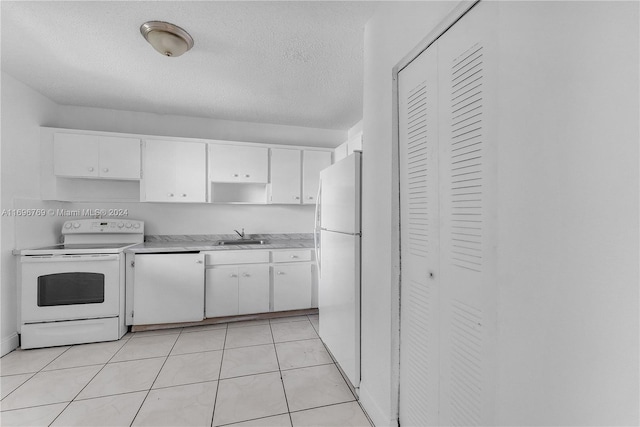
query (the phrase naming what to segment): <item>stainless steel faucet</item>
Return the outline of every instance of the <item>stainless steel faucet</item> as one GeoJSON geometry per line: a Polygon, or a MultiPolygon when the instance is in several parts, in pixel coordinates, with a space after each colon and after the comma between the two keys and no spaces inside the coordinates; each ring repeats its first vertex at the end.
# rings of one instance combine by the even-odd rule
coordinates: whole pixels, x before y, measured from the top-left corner
{"type": "Polygon", "coordinates": [[[242,228],[242,232],[238,232],[240,231],[234,229],[235,232],[239,235],[241,239],[245,239],[245,235],[244,228],[242,228]]]}

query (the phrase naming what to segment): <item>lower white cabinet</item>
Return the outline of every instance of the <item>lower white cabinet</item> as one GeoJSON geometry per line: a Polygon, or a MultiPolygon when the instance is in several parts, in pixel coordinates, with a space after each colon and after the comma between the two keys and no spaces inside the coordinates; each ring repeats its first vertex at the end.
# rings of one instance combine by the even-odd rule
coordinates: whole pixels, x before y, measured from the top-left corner
{"type": "Polygon", "coordinates": [[[208,318],[291,310],[312,308],[313,274],[312,249],[296,249],[294,250],[250,250],[212,251],[206,253],[205,315],[208,318]]]}
{"type": "Polygon", "coordinates": [[[273,269],[273,311],[279,311],[311,308],[312,304],[312,288],[311,263],[301,263],[293,264],[274,264],[273,269]]]}
{"type": "Polygon", "coordinates": [[[221,265],[206,268],[206,294],[205,313],[206,317],[216,317],[268,312],[270,308],[270,289],[269,264],[221,265]]]}
{"type": "Polygon", "coordinates": [[[136,254],[134,258],[133,305],[133,325],[187,322],[204,320],[204,253],[183,253],[181,254],[136,254]]]}

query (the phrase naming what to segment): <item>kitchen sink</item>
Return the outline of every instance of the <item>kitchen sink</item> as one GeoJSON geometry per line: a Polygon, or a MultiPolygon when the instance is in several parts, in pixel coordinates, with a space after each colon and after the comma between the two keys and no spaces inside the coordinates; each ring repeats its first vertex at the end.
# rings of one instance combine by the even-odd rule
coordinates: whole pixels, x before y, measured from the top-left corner
{"type": "Polygon", "coordinates": [[[264,240],[260,240],[238,239],[236,240],[223,240],[217,241],[217,245],[260,245],[268,243],[264,240]]]}

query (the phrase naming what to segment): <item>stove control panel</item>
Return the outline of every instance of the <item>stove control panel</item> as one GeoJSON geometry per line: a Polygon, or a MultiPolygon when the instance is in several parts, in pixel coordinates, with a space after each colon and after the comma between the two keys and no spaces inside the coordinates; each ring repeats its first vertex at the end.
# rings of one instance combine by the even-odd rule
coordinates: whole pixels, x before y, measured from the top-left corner
{"type": "Polygon", "coordinates": [[[144,234],[144,221],[125,219],[78,219],[67,221],[63,224],[62,231],[62,235],[75,234],[96,234],[100,233],[121,234],[144,234]]]}

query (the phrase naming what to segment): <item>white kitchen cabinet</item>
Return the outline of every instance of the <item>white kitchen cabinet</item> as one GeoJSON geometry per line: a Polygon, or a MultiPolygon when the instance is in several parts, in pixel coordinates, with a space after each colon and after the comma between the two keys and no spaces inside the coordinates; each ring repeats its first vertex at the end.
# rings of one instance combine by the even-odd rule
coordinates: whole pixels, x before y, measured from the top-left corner
{"type": "Polygon", "coordinates": [[[270,290],[269,289],[269,267],[266,263],[261,265],[246,265],[238,268],[238,314],[262,313],[269,311],[270,290]]]}
{"type": "Polygon", "coordinates": [[[301,309],[307,309],[312,307],[312,272],[311,253],[310,249],[299,249],[295,250],[271,251],[273,278],[273,311],[279,311],[301,309]]]}
{"type": "Polygon", "coordinates": [[[216,317],[268,312],[270,307],[269,251],[214,251],[206,255],[207,264],[206,277],[206,317],[216,317]]]}
{"type": "Polygon", "coordinates": [[[152,202],[206,202],[206,147],[205,143],[176,141],[148,140],[145,142],[144,167],[142,183],[143,189],[143,201],[152,202]]]}
{"type": "Polygon", "coordinates": [[[206,317],[211,317],[230,316],[238,314],[238,266],[219,266],[221,267],[209,268],[206,271],[206,291],[205,313],[206,317]]]}
{"type": "Polygon", "coordinates": [[[299,264],[274,264],[273,269],[273,311],[279,311],[311,308],[311,263],[301,263],[299,264]]]}
{"type": "Polygon", "coordinates": [[[204,318],[204,253],[187,253],[177,254],[136,254],[134,258],[133,277],[133,324],[137,325],[199,321],[204,318]]]}
{"type": "Polygon", "coordinates": [[[280,149],[272,148],[270,162],[270,203],[276,204],[315,204],[318,190],[320,171],[331,165],[331,151],[280,149]]]}
{"type": "Polygon", "coordinates": [[[305,150],[303,151],[302,174],[302,204],[315,204],[318,191],[320,171],[331,165],[331,152],[327,151],[305,150]]]}
{"type": "Polygon", "coordinates": [[[62,177],[119,179],[124,180],[140,179],[140,139],[123,137],[84,134],[78,133],[62,133],[56,132],[54,136],[54,175],[62,177]]]}
{"type": "Polygon", "coordinates": [[[209,178],[211,182],[226,183],[268,183],[268,148],[264,148],[251,146],[216,144],[209,144],[210,165],[209,170],[209,178]]]}
{"type": "Polygon", "coordinates": [[[272,148],[270,159],[270,203],[277,204],[301,204],[301,151],[293,149],[278,149],[272,148]]]}

